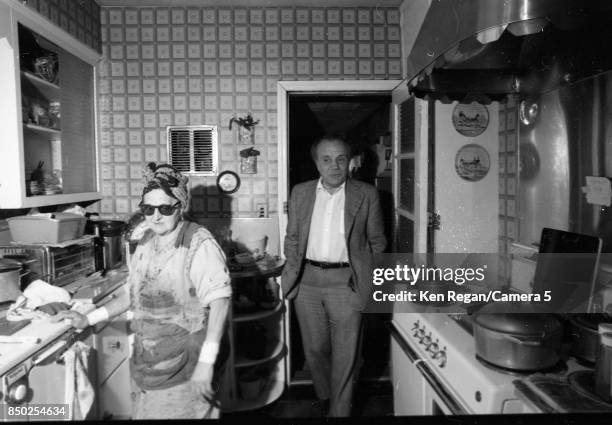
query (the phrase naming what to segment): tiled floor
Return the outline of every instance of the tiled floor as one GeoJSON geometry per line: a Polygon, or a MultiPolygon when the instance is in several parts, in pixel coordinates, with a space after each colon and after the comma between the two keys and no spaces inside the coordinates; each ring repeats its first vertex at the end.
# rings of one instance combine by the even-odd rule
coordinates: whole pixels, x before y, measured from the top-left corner
{"type": "MultiPolygon", "coordinates": [[[[321,418],[323,413],[321,407],[316,398],[313,387],[309,385],[295,385],[288,388],[280,399],[269,405],[253,411],[227,414],[222,415],[224,419],[237,419],[242,418],[250,420],[256,419],[287,418],[321,418]]],[[[393,415],[392,388],[390,382],[361,382],[356,389],[353,417],[388,417],[393,415]]]]}

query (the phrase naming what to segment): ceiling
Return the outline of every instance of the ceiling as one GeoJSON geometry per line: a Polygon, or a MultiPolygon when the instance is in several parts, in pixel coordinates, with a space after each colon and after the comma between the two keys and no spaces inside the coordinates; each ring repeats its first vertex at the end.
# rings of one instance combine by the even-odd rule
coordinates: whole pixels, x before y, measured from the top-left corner
{"type": "Polygon", "coordinates": [[[321,101],[307,102],[306,105],[313,113],[327,134],[345,134],[350,130],[355,127],[381,107],[389,103],[388,97],[380,97],[380,98],[367,101],[321,101]]]}
{"type": "Polygon", "coordinates": [[[300,6],[305,7],[399,7],[403,0],[95,0],[102,7],[114,6],[133,7],[176,7],[197,6],[201,7],[214,6],[237,7],[296,7],[300,6]]]}

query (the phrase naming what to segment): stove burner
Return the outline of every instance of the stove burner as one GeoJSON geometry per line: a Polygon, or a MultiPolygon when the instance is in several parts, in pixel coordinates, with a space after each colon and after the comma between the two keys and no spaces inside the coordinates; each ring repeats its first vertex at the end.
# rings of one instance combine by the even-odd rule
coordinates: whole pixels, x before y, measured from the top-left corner
{"type": "Polygon", "coordinates": [[[535,373],[546,374],[561,374],[567,371],[567,367],[566,363],[561,360],[556,364],[552,366],[545,369],[527,370],[519,370],[500,366],[492,363],[484,359],[478,355],[476,355],[477,360],[486,367],[497,372],[511,375],[516,376],[526,376],[531,375],[535,373]]]}
{"type": "Polygon", "coordinates": [[[595,377],[593,371],[577,371],[572,373],[568,377],[568,381],[572,388],[579,392],[585,396],[598,402],[603,403],[612,408],[612,404],[606,402],[599,397],[595,391],[595,377]]]}

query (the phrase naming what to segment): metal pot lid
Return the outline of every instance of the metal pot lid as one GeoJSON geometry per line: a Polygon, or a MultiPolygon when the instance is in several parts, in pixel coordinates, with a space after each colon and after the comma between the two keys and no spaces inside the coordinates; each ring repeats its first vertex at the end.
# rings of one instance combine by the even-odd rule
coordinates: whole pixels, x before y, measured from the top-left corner
{"type": "Polygon", "coordinates": [[[612,318],[610,315],[603,313],[593,313],[591,314],[576,314],[571,316],[569,319],[579,325],[596,331],[600,323],[612,323],[612,318]]]}
{"type": "Polygon", "coordinates": [[[18,270],[22,267],[22,263],[16,260],[14,260],[6,258],[0,258],[0,272],[10,271],[14,270],[18,270]]]}
{"type": "Polygon", "coordinates": [[[560,332],[562,328],[562,324],[553,314],[545,313],[538,313],[536,309],[528,304],[514,303],[515,304],[501,306],[494,304],[490,304],[483,307],[474,316],[474,322],[483,328],[504,333],[523,336],[538,336],[560,332]],[[503,313],[497,313],[497,311],[503,311],[503,313]]]}

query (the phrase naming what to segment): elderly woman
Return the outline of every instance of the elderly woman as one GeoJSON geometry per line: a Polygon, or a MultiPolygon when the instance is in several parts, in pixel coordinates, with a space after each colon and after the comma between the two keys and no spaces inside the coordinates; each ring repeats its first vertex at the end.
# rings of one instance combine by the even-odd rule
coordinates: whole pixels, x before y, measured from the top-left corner
{"type": "Polygon", "coordinates": [[[85,316],[74,311],[62,312],[56,317],[70,319],[75,327],[82,328],[93,325],[130,309],[134,314],[130,324],[135,337],[130,367],[133,384],[133,419],[192,418],[215,418],[219,416],[216,379],[226,350],[219,350],[224,333],[231,291],[231,286],[223,252],[209,232],[199,225],[181,219],[188,204],[187,178],[168,164],[156,165],[152,163],[148,167],[140,208],[145,217],[146,230],[130,260],[128,282],[130,293],[129,301],[114,300],[85,316]]]}

